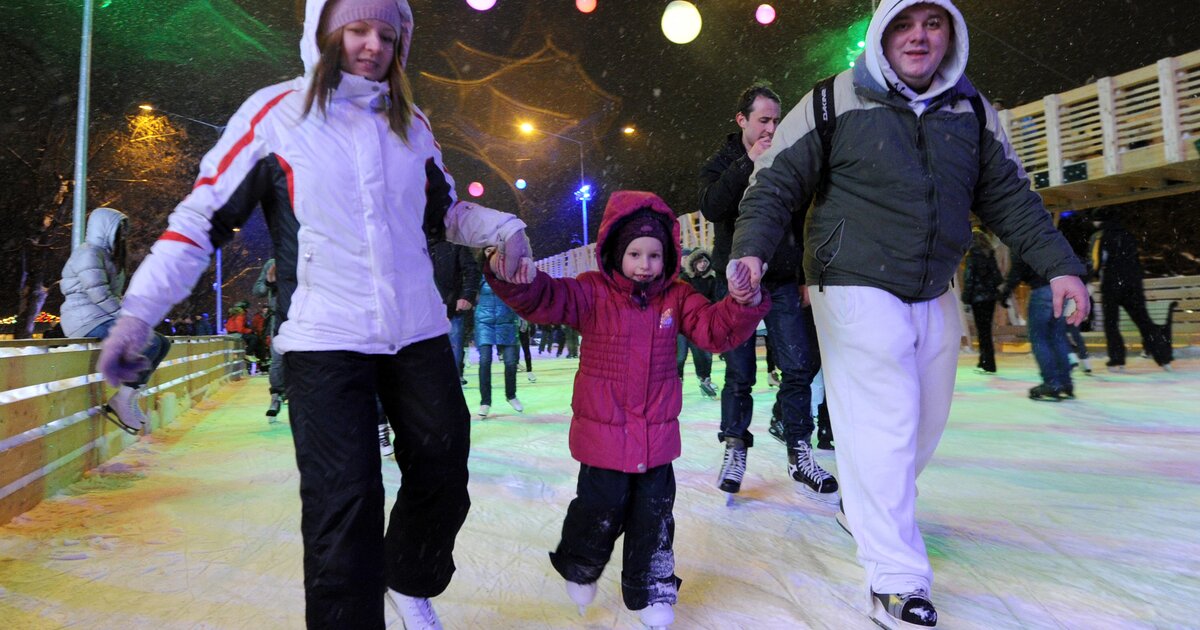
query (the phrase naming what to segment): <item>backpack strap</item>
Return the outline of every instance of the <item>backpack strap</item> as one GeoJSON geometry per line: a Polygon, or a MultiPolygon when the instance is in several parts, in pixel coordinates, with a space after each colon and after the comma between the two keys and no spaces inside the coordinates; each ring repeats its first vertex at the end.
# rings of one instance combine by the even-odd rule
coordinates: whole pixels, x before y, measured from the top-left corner
{"type": "Polygon", "coordinates": [[[823,155],[822,172],[827,173],[830,160],[833,138],[836,128],[836,113],[834,95],[834,83],[837,76],[836,74],[819,81],[813,88],[812,104],[815,126],[821,141],[823,155]]]}

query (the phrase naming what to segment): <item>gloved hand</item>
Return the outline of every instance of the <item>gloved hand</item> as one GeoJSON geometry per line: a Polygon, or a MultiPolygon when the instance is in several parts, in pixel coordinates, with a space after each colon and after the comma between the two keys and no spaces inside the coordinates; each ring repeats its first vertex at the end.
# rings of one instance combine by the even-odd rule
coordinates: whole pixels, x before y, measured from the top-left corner
{"type": "Polygon", "coordinates": [[[520,283],[524,276],[528,275],[527,268],[533,260],[532,250],[524,229],[520,229],[512,234],[500,244],[497,253],[498,261],[493,269],[502,280],[511,283],[520,283]],[[522,261],[528,260],[529,264],[522,261]]]}
{"type": "Polygon", "coordinates": [[[745,264],[740,260],[736,259],[730,261],[726,269],[729,295],[738,303],[750,306],[757,306],[761,301],[761,285],[755,287],[752,283],[752,271],[750,265],[745,264]]]}
{"type": "Polygon", "coordinates": [[[103,340],[100,354],[97,363],[97,368],[109,385],[116,387],[122,383],[136,380],[139,373],[147,369],[151,363],[142,353],[148,343],[151,332],[150,325],[132,316],[121,316],[110,330],[109,335],[103,340]]]}

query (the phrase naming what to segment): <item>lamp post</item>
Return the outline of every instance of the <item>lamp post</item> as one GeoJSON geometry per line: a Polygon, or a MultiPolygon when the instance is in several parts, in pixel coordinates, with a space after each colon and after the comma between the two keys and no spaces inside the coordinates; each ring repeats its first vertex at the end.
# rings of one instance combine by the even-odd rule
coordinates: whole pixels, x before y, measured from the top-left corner
{"type": "MultiPolygon", "coordinates": [[[[223,314],[222,253],[221,248],[215,248],[215,281],[213,287],[216,294],[216,310],[214,314],[214,331],[218,334],[225,334],[223,314]]],[[[157,112],[164,115],[179,118],[214,129],[219,134],[224,132],[225,126],[217,125],[187,116],[160,109],[148,104],[142,104],[137,107],[146,112],[157,112]]]]}
{"type": "Polygon", "coordinates": [[[585,183],[583,142],[572,138],[539,129],[528,123],[521,123],[518,128],[524,133],[529,134],[535,132],[550,136],[576,144],[579,150],[580,172],[580,187],[575,193],[575,198],[581,202],[582,212],[582,243],[585,248],[588,244],[588,232],[587,201],[592,198],[591,186],[585,183]]]}

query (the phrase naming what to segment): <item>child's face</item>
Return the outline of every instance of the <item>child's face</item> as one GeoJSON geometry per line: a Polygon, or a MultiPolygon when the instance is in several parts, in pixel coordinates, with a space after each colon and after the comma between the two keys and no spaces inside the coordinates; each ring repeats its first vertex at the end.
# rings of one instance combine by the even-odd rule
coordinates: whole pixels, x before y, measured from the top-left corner
{"type": "Polygon", "coordinates": [[[656,238],[644,236],[632,241],[626,249],[622,259],[622,275],[636,282],[649,282],[659,277],[663,272],[664,265],[663,254],[663,244],[656,238]]]}

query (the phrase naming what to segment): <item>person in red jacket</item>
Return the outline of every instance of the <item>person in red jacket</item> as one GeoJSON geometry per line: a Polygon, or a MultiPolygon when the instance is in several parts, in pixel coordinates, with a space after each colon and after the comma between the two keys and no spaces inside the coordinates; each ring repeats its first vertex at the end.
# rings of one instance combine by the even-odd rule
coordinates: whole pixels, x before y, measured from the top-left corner
{"type": "Polygon", "coordinates": [[[709,352],[726,352],[748,339],[771,304],[759,291],[750,289],[748,274],[731,274],[729,296],[715,303],[679,279],[679,228],[673,212],[660,197],[648,192],[616,191],[607,202],[596,247],[600,271],[588,271],[575,278],[556,279],[533,268],[531,261],[515,278],[517,285],[496,279],[496,268],[504,264],[501,255],[493,256],[484,270],[495,292],[522,317],[538,325],[565,324],[581,332],[580,365],[575,380],[569,441],[572,456],[581,463],[576,498],[569,504],[558,549],[549,556],[554,567],[565,580],[568,594],[582,609],[594,599],[598,580],[621,533],[625,532],[622,585],[624,603],[649,627],[666,627],[673,622],[679,579],[674,575],[672,507],[676,493],[672,463],[681,453],[679,417],[683,390],[675,366],[677,333],[709,352]]]}

